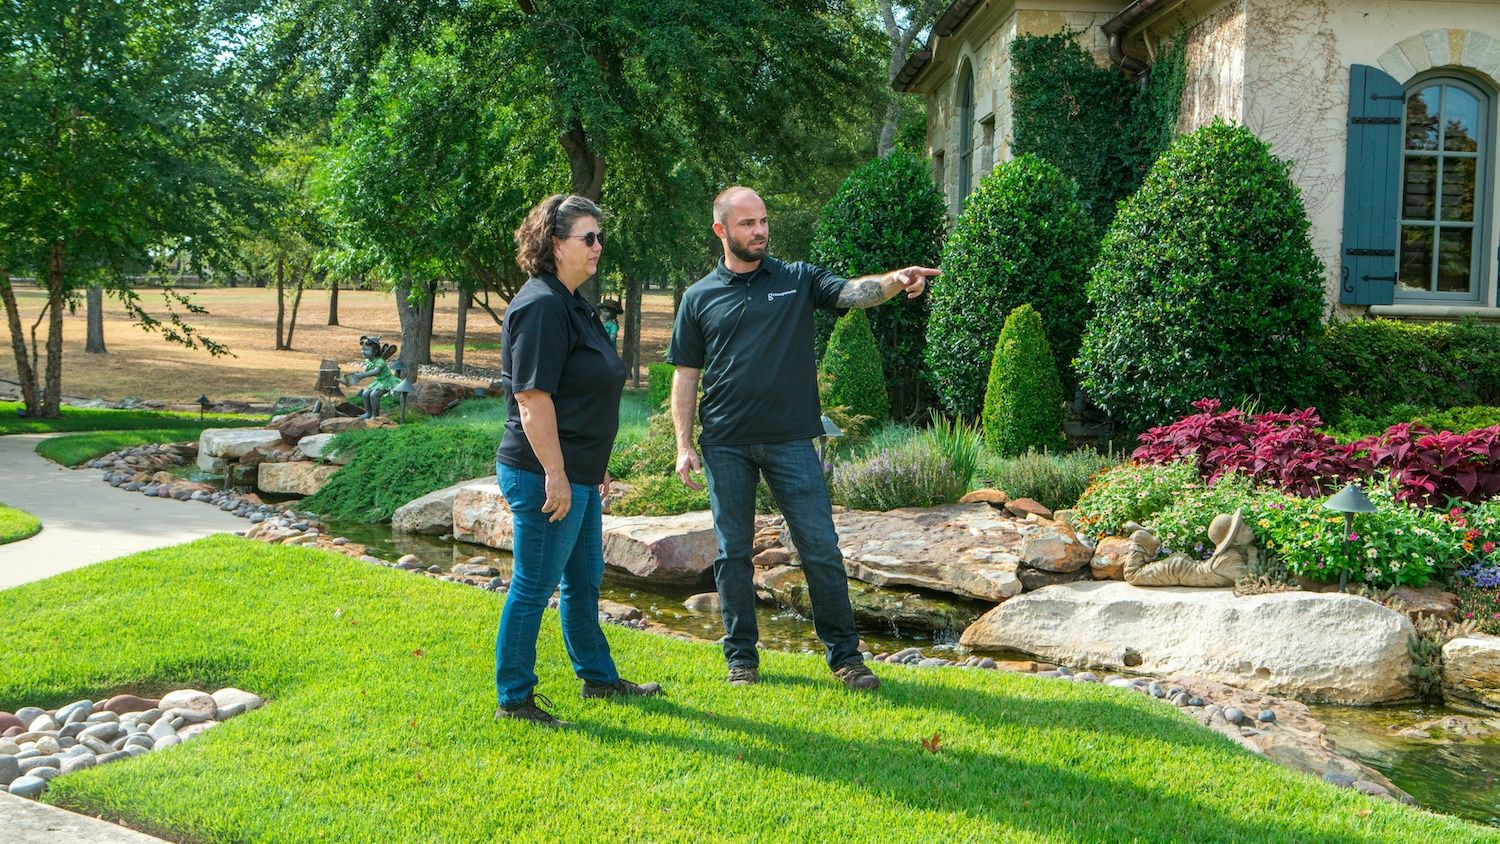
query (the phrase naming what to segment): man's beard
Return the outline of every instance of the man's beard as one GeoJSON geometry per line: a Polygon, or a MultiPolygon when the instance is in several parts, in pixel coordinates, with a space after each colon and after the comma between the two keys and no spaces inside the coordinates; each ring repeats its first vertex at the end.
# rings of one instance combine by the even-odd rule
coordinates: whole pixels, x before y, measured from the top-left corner
{"type": "Polygon", "coordinates": [[[750,262],[756,262],[761,260],[766,256],[768,245],[768,239],[752,246],[745,242],[738,241],[729,235],[727,242],[730,252],[741,261],[750,262]]]}

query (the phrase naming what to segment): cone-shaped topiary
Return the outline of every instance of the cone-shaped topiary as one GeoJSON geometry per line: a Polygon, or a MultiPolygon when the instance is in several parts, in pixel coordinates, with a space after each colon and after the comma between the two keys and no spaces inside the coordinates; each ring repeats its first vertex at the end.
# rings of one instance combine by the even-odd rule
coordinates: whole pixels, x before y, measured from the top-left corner
{"type": "Polygon", "coordinates": [[[985,443],[998,455],[1007,457],[1020,455],[1029,450],[1058,451],[1065,445],[1062,429],[1064,418],[1062,389],[1055,361],[1046,337],[1040,315],[1028,304],[1016,308],[1006,319],[995,349],[984,402],[983,425],[985,443]]]}
{"type": "MultiPolygon", "coordinates": [[[[924,161],[907,152],[898,150],[855,169],[821,211],[811,250],[811,262],[851,279],[912,265],[936,266],[947,224],[944,200],[924,161]]],[[[920,377],[928,316],[928,296],[908,299],[903,295],[867,313],[880,355],[893,409],[903,419],[918,415],[926,405],[920,377]]],[[[818,353],[821,357],[834,322],[834,315],[818,310],[818,353]]]]}
{"type": "Polygon", "coordinates": [[[837,320],[820,368],[830,383],[825,399],[828,404],[846,407],[853,414],[871,417],[871,426],[877,426],[890,419],[890,407],[883,377],[881,363],[873,332],[863,310],[856,308],[837,320]]]}
{"type": "Polygon", "coordinates": [[[974,419],[981,413],[991,358],[1006,315],[1020,305],[1030,303],[1040,312],[1049,342],[1062,366],[1068,367],[1077,349],[1088,314],[1085,286],[1096,248],[1096,228],[1079,201],[1077,185],[1051,164],[1028,154],[996,167],[971,194],[945,246],[940,267],[944,274],[932,283],[926,353],[927,375],[947,415],[974,419]]]}
{"type": "Polygon", "coordinates": [[[1123,203],[1104,239],[1087,291],[1094,311],[1078,361],[1088,395],[1129,431],[1137,432],[1192,411],[1189,403],[1204,396],[1234,402],[1253,396],[1264,410],[1301,405],[1313,398],[1319,369],[1316,350],[1324,304],[1324,268],[1311,247],[1308,220],[1298,190],[1288,176],[1289,164],[1272,155],[1268,146],[1245,128],[1217,122],[1178,139],[1155,163],[1140,190],[1123,203]]]}

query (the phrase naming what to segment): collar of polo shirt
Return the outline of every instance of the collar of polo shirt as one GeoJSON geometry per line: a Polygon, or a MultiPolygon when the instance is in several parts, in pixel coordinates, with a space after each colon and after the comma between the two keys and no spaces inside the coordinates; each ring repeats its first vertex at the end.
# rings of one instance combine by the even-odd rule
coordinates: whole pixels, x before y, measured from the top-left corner
{"type": "Polygon", "coordinates": [[[723,259],[719,259],[716,272],[725,286],[737,283],[751,283],[759,274],[768,272],[768,263],[775,259],[767,255],[756,269],[746,274],[738,274],[728,269],[723,259]]]}

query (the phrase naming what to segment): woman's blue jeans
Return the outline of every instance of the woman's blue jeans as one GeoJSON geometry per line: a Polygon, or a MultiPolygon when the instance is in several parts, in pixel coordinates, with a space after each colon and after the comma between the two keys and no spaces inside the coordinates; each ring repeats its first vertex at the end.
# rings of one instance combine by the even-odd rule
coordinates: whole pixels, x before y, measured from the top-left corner
{"type": "Polygon", "coordinates": [[[563,640],[577,677],[597,684],[613,684],[619,677],[598,618],[600,589],[603,573],[601,505],[597,487],[571,484],[572,506],[566,518],[553,523],[541,509],[546,500],[544,475],[497,463],[498,485],[513,514],[513,572],[496,639],[496,681],[499,705],[513,707],[525,701],[539,681],[535,673],[536,645],[542,617],[552,593],[560,587],[560,609],[563,640]]]}

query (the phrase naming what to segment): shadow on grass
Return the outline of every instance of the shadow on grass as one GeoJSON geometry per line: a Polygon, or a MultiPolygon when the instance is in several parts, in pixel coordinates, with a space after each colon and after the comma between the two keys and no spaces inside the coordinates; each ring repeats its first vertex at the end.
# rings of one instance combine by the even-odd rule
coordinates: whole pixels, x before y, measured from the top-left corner
{"type": "MultiPolygon", "coordinates": [[[[1147,840],[1216,841],[1316,840],[1344,844],[1388,840],[1378,835],[1339,835],[1281,823],[1273,813],[1255,812],[1253,821],[1232,816],[1206,802],[1068,768],[1064,763],[1042,765],[997,753],[965,749],[961,735],[950,739],[937,754],[928,754],[916,740],[853,739],[735,716],[695,710],[667,699],[645,703],[654,712],[679,719],[690,731],[669,735],[598,723],[580,723],[573,728],[605,742],[630,742],[648,749],[664,747],[717,759],[732,758],[752,768],[774,769],[813,781],[835,781],[918,812],[934,812],[1069,840],[1100,841],[1147,840]],[[1079,811],[1064,813],[1029,808],[1033,800],[1059,809],[1072,802],[1079,811]],[[712,732],[728,730],[745,740],[712,737],[712,732]],[[927,768],[928,777],[912,777],[914,764],[927,768]]],[[[1153,732],[1148,726],[1180,733],[1186,725],[1147,715],[1138,734],[1180,745],[1182,736],[1153,732]]],[[[1094,706],[1058,700],[1049,707],[1054,722],[1065,723],[1098,712],[1094,706]]],[[[1023,702],[1016,702],[1001,713],[1015,714],[1023,702]]],[[[1203,788],[1222,789],[1228,784],[1204,783],[1203,788]]],[[[754,781],[755,773],[747,770],[746,781],[754,781]]]]}

